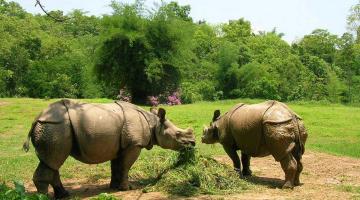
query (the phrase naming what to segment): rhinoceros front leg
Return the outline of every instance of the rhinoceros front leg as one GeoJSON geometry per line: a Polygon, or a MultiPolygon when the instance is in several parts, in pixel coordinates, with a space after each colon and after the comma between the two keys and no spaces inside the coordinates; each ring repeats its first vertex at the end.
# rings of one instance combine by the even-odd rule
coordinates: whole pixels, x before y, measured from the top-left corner
{"type": "Polygon", "coordinates": [[[241,153],[241,162],[243,166],[242,173],[243,176],[250,176],[252,175],[252,171],[250,169],[250,158],[252,157],[244,153],[241,153]]]}
{"type": "Polygon", "coordinates": [[[232,147],[224,146],[224,149],[227,154],[231,159],[233,163],[234,169],[235,171],[239,173],[239,174],[242,179],[241,166],[241,165],[239,157],[236,151],[236,148],[232,147]]]}
{"type": "Polygon", "coordinates": [[[141,150],[141,148],[137,146],[133,146],[125,149],[121,151],[119,156],[118,158],[111,161],[111,171],[112,175],[110,184],[110,188],[114,189],[123,190],[130,190],[128,178],[128,173],[131,167],[137,159],[139,157],[141,150]]]}

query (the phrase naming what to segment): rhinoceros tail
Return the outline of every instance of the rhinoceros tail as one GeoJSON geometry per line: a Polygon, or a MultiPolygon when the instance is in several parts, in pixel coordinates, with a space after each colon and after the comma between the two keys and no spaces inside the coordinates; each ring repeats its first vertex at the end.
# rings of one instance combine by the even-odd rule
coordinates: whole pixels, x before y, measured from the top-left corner
{"type": "Polygon", "coordinates": [[[30,147],[29,143],[30,139],[31,136],[34,128],[37,122],[37,120],[35,120],[32,124],[31,128],[29,132],[26,140],[23,145],[23,150],[26,152],[28,152],[30,147]]]}
{"type": "Polygon", "coordinates": [[[293,151],[294,154],[293,154],[297,160],[301,158],[304,152],[304,145],[301,140],[301,131],[300,127],[299,122],[296,116],[293,117],[296,123],[297,129],[295,137],[295,147],[293,151]]]}

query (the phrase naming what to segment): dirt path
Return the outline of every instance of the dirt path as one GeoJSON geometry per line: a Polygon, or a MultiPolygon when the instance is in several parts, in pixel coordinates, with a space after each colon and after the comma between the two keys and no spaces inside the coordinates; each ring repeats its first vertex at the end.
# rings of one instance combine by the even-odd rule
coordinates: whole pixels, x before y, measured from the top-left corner
{"type": "MultiPolygon", "coordinates": [[[[360,193],[345,192],[344,186],[360,186],[360,159],[334,156],[329,154],[307,151],[303,157],[304,169],[301,178],[302,185],[292,190],[284,190],[280,189],[284,176],[279,163],[275,162],[272,157],[258,158],[252,158],[251,163],[252,169],[254,176],[248,180],[256,185],[254,189],[237,194],[218,196],[211,196],[205,195],[189,198],[187,199],[324,199],[347,199],[360,198],[360,193]]],[[[71,194],[84,199],[88,199],[101,193],[106,192],[123,199],[170,199],[166,195],[159,192],[143,193],[140,189],[124,192],[115,192],[108,189],[108,180],[102,180],[94,184],[88,184],[81,180],[65,180],[64,184],[71,194]]],[[[216,157],[216,159],[221,162],[231,164],[230,159],[226,156],[216,157]]],[[[26,184],[30,191],[36,190],[32,184],[26,184]]]]}

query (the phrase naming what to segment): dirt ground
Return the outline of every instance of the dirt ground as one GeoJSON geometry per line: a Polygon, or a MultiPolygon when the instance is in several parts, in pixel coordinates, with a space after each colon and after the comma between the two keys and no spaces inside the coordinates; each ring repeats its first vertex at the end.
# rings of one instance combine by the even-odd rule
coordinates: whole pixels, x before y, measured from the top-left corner
{"type": "MultiPolygon", "coordinates": [[[[248,181],[255,184],[255,189],[251,189],[237,194],[224,195],[220,196],[212,195],[204,195],[188,198],[186,199],[199,199],[203,200],[208,199],[323,199],[360,199],[360,193],[345,192],[344,186],[360,186],[360,159],[356,159],[352,158],[335,156],[323,153],[313,152],[307,151],[303,157],[304,169],[301,178],[302,185],[291,190],[284,190],[280,189],[283,182],[284,176],[279,163],[275,162],[272,157],[258,158],[252,158],[251,162],[251,166],[254,176],[248,179],[248,181]]],[[[101,180],[94,184],[87,183],[82,180],[64,180],[64,186],[73,196],[77,196],[83,199],[88,199],[101,193],[106,192],[123,199],[140,199],[144,200],[155,199],[185,199],[182,197],[170,197],[165,194],[158,192],[142,193],[141,189],[123,192],[118,192],[108,189],[108,184],[109,180],[101,180]]],[[[221,162],[231,164],[230,159],[226,156],[222,156],[215,159],[221,162]]],[[[25,185],[31,191],[36,191],[31,182],[25,185]]]]}

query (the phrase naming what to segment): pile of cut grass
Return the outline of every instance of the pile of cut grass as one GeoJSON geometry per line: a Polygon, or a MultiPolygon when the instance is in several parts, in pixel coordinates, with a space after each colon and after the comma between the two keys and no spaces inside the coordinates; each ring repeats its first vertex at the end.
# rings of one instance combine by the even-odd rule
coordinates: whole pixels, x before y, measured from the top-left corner
{"type": "Polygon", "coordinates": [[[238,193],[251,187],[250,184],[239,178],[239,175],[228,165],[220,163],[213,159],[213,158],[201,155],[193,148],[189,148],[177,153],[172,153],[167,159],[156,163],[161,163],[162,166],[156,166],[161,168],[157,175],[150,177],[146,179],[140,180],[140,184],[145,186],[142,192],[162,191],[171,195],[184,196],[193,196],[199,194],[221,194],[238,193]]]}

